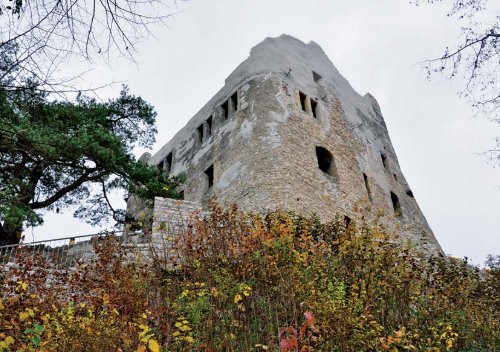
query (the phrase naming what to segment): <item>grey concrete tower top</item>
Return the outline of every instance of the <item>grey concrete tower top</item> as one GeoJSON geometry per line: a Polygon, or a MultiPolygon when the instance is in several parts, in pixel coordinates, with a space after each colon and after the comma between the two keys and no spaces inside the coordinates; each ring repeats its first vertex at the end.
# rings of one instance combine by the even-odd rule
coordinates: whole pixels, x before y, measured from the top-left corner
{"type": "Polygon", "coordinates": [[[372,95],[359,95],[334,66],[319,45],[314,42],[306,43],[287,35],[276,38],[268,38],[251,49],[250,56],[226,78],[225,85],[171,140],[149,159],[149,163],[161,167],[170,174],[186,173],[187,179],[183,191],[186,200],[206,204],[209,197],[215,196],[223,203],[236,203],[245,210],[264,211],[280,208],[306,215],[317,214],[321,219],[328,220],[340,214],[349,219],[359,217],[380,221],[404,239],[410,239],[429,252],[441,253],[441,249],[423,215],[401,170],[378,104],[372,95]]]}

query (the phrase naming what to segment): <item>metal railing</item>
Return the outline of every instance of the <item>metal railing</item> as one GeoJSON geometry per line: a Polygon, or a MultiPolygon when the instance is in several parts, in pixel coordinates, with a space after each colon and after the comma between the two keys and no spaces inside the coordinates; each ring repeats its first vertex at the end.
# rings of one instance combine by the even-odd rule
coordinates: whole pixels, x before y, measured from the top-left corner
{"type": "Polygon", "coordinates": [[[25,243],[4,246],[0,246],[0,265],[15,265],[16,261],[16,254],[21,251],[25,260],[27,255],[41,257],[56,263],[61,266],[68,267],[74,266],[81,260],[90,259],[95,256],[93,241],[103,237],[113,236],[118,238],[123,242],[129,242],[135,244],[142,242],[142,232],[126,233],[122,231],[112,232],[113,231],[94,234],[69,237],[25,243]]]}

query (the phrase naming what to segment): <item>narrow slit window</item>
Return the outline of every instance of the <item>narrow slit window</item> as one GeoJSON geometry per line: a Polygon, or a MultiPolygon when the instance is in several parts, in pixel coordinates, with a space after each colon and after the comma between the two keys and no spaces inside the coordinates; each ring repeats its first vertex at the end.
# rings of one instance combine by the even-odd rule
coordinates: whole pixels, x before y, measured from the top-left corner
{"type": "Polygon", "coordinates": [[[236,91],[231,97],[231,101],[233,109],[233,111],[237,111],[238,109],[238,96],[236,91]]]}
{"type": "Polygon", "coordinates": [[[393,206],[395,215],[397,216],[401,216],[402,215],[402,211],[400,202],[398,196],[394,193],[392,192],[390,193],[393,206]]]}
{"type": "Polygon", "coordinates": [[[204,128],[203,124],[202,124],[197,127],[197,131],[198,141],[200,145],[203,141],[204,133],[204,128]]]}
{"type": "Polygon", "coordinates": [[[222,113],[224,120],[227,120],[229,116],[229,106],[228,101],[226,101],[221,105],[222,113]]]}
{"type": "Polygon", "coordinates": [[[386,155],[383,153],[381,153],[381,158],[383,167],[386,169],[388,168],[388,163],[386,155]]]}
{"type": "Polygon", "coordinates": [[[207,126],[207,137],[211,135],[212,133],[213,117],[211,116],[206,120],[207,126]]]}
{"type": "Polygon", "coordinates": [[[317,118],[317,108],[318,104],[316,100],[312,99],[310,99],[312,113],[314,118],[317,118]]]}
{"type": "Polygon", "coordinates": [[[324,172],[328,174],[333,176],[334,174],[333,155],[326,149],[322,147],[316,147],[316,153],[318,164],[319,169],[324,172]]]}
{"type": "Polygon", "coordinates": [[[299,96],[301,108],[304,111],[306,111],[306,95],[303,93],[299,91],[299,96]]]}
{"type": "Polygon", "coordinates": [[[368,177],[364,172],[363,175],[365,186],[370,202],[372,202],[372,198],[371,191],[369,183],[369,181],[368,177]]]}
{"type": "Polygon", "coordinates": [[[320,79],[321,81],[322,76],[317,73],[314,71],[312,71],[314,83],[315,82],[317,83],[320,79]]]}
{"type": "Polygon", "coordinates": [[[397,181],[398,179],[396,174],[394,172],[393,174],[394,180],[397,181]]]}
{"type": "Polygon", "coordinates": [[[409,189],[405,191],[407,192],[406,193],[409,197],[414,198],[413,192],[409,189]]]}
{"type": "Polygon", "coordinates": [[[212,164],[211,166],[207,168],[204,172],[206,180],[207,180],[208,188],[209,189],[211,189],[213,187],[214,177],[214,169],[212,164]]]}
{"type": "Polygon", "coordinates": [[[172,165],[173,157],[173,152],[170,152],[165,159],[164,164],[164,170],[168,173],[170,173],[172,169],[173,163],[172,165]]]}

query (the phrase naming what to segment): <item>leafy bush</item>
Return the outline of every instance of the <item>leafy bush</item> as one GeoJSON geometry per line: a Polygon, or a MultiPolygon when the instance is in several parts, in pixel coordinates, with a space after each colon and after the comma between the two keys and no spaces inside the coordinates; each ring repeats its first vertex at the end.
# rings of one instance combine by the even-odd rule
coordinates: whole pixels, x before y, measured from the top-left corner
{"type": "Polygon", "coordinates": [[[448,258],[428,258],[406,246],[396,245],[380,227],[350,224],[347,229],[340,219],[328,224],[320,224],[317,219],[305,219],[283,212],[273,212],[264,217],[214,206],[205,219],[192,219],[191,226],[176,234],[174,255],[155,246],[145,256],[137,251],[131,254],[127,246],[111,237],[94,243],[98,255],[95,261],[83,263],[76,269],[61,270],[45,259],[31,256],[23,251],[18,252],[19,265],[6,271],[0,304],[0,351],[113,351],[449,351],[500,351],[500,257],[493,257],[488,261],[489,269],[483,270],[470,266],[467,261],[448,258]]]}

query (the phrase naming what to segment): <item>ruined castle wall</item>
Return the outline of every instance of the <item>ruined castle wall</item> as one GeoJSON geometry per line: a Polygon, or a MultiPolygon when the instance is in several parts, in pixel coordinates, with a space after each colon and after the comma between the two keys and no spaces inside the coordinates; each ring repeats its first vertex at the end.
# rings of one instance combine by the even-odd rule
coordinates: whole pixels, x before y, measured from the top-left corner
{"type": "Polygon", "coordinates": [[[376,220],[382,213],[380,221],[403,237],[415,241],[423,248],[432,252],[440,252],[440,248],[431,231],[402,173],[378,104],[370,94],[360,96],[339,73],[316,43],[305,44],[288,35],[273,39],[269,38],[252,49],[250,56],[226,80],[226,85],[175,137],[150,159],[150,164],[159,165],[172,174],[186,173],[187,179],[184,188],[184,199],[206,205],[209,197],[216,196],[220,202],[228,204],[237,203],[243,210],[262,211],[280,208],[306,215],[317,214],[322,220],[328,220],[337,215],[376,220]],[[323,172],[320,168],[317,147],[332,154],[320,160],[334,159],[323,172]]]}

